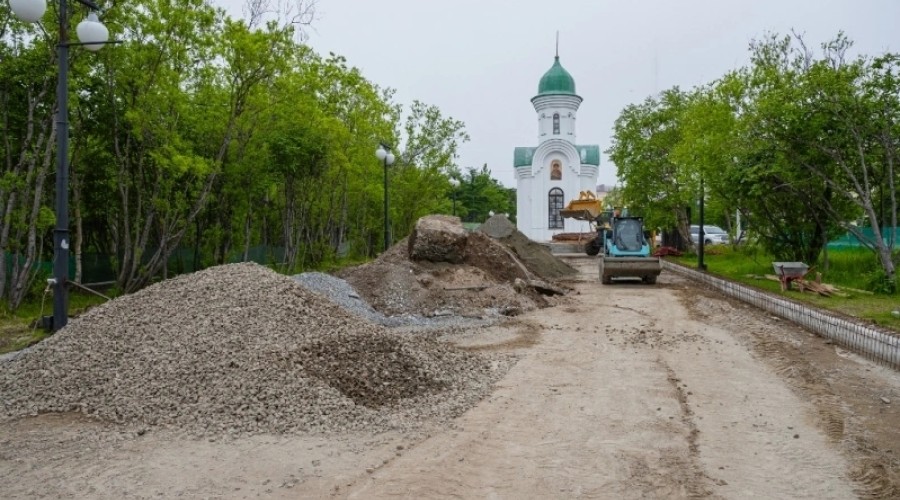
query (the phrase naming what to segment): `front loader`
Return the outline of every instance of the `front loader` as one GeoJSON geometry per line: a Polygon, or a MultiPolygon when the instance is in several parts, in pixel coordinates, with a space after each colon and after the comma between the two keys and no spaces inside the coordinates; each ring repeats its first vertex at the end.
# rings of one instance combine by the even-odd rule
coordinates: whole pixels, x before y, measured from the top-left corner
{"type": "Polygon", "coordinates": [[[661,271],[661,265],[658,257],[651,256],[649,243],[644,235],[643,219],[639,217],[630,217],[614,216],[609,219],[609,225],[599,226],[599,233],[598,238],[602,245],[603,253],[599,262],[599,273],[602,284],[611,284],[614,278],[632,277],[641,279],[648,284],[654,284],[661,271]]]}

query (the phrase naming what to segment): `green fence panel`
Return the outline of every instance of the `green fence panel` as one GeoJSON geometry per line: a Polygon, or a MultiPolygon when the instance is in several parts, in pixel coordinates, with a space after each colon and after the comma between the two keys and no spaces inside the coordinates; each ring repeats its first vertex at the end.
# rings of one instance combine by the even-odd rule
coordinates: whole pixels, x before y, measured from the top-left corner
{"type": "MultiPolygon", "coordinates": [[[[831,241],[827,245],[829,249],[839,250],[843,248],[858,248],[864,246],[856,236],[849,232],[841,237],[831,241]]],[[[892,228],[883,228],[881,232],[883,241],[888,242],[892,232],[894,236],[894,242],[898,241],[898,227],[892,228]]],[[[874,230],[870,227],[865,227],[860,230],[867,239],[874,239],[874,230]]]]}

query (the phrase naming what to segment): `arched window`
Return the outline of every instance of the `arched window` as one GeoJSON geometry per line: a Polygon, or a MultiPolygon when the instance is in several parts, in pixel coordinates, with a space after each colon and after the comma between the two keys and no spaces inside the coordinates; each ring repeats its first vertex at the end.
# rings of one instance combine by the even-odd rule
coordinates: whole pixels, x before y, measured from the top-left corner
{"type": "Polygon", "coordinates": [[[555,160],[551,162],[550,175],[550,180],[561,180],[562,174],[562,168],[560,160],[555,160]]]}
{"type": "Polygon", "coordinates": [[[555,135],[559,135],[560,131],[560,117],[558,113],[553,114],[553,134],[555,135]]]}
{"type": "Polygon", "coordinates": [[[559,188],[554,188],[549,191],[549,210],[548,229],[564,229],[564,221],[559,212],[564,208],[564,192],[559,188]]]}

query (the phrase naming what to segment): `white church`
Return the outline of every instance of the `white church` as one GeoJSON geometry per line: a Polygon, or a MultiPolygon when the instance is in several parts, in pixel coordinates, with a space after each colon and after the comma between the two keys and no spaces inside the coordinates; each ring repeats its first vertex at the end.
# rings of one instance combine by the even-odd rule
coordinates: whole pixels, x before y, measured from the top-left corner
{"type": "Polygon", "coordinates": [[[598,145],[578,145],[576,141],[576,115],[582,99],[576,92],[574,79],[561,65],[557,54],[553,65],[540,79],[537,95],[531,99],[538,117],[538,142],[536,147],[516,147],[514,151],[514,166],[517,183],[517,229],[534,241],[550,241],[554,234],[566,232],[590,232],[589,222],[562,218],[559,213],[570,200],[577,199],[581,191],[595,192],[600,160],[600,150],[598,145]]]}

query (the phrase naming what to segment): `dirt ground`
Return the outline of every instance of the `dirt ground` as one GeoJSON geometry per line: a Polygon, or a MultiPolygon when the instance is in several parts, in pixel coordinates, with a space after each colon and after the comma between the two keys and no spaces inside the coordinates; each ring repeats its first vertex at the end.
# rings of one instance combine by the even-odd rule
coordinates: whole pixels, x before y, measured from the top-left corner
{"type": "Polygon", "coordinates": [[[432,426],[413,434],[317,436],[261,436],[238,440],[188,440],[156,430],[137,435],[67,414],[21,420],[0,428],[0,472],[3,498],[541,498],[890,498],[900,497],[900,374],[838,348],[816,336],[752,308],[726,300],[679,277],[664,272],[656,286],[626,283],[600,285],[594,259],[572,258],[582,274],[567,283],[575,289],[561,305],[530,311],[499,326],[468,331],[446,339],[472,350],[510,353],[520,359],[489,397],[448,426],[432,426]]]}

